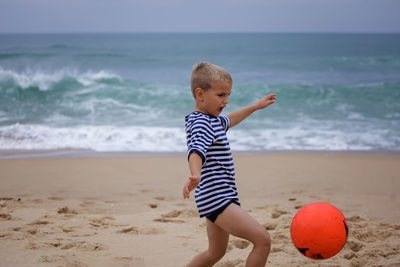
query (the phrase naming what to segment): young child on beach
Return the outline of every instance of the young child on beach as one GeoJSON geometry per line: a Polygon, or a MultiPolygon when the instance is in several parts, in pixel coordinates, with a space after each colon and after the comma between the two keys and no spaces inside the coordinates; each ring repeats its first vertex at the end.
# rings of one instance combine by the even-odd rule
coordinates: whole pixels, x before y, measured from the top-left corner
{"type": "Polygon", "coordinates": [[[269,234],[261,225],[244,210],[240,206],[235,180],[235,171],[232,156],[226,134],[228,129],[238,124],[250,115],[256,110],[263,109],[274,103],[277,95],[271,94],[262,98],[254,104],[241,109],[226,116],[220,115],[223,109],[228,104],[233,82],[230,74],[221,67],[209,63],[203,62],[194,66],[191,78],[191,88],[195,103],[194,111],[185,117],[188,152],[188,160],[191,175],[183,188],[183,198],[189,198],[189,193],[195,189],[195,198],[200,217],[206,217],[206,224],[209,243],[208,249],[194,257],[187,266],[212,266],[222,258],[226,252],[230,234],[248,240],[253,244],[253,248],[246,261],[246,266],[265,266],[270,251],[271,241],[269,234]]]}

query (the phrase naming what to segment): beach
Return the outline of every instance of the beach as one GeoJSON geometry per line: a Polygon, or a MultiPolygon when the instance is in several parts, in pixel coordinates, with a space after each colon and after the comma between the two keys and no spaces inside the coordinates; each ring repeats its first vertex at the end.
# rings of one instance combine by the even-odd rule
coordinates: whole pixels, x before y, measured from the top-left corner
{"type": "MultiPolygon", "coordinates": [[[[0,159],[0,266],[183,266],[197,253],[207,248],[205,220],[199,218],[195,205],[193,191],[189,200],[183,200],[181,193],[182,187],[189,174],[185,154],[166,156],[61,157],[0,159]]],[[[237,184],[242,207],[247,211],[268,230],[272,238],[272,247],[267,266],[400,266],[400,156],[394,155],[343,153],[300,153],[234,154],[237,184]],[[349,225],[349,237],[342,251],[332,258],[320,261],[311,260],[300,254],[291,243],[290,224],[295,213],[304,205],[320,201],[330,203],[342,211],[349,225]]],[[[252,247],[247,241],[231,236],[227,253],[216,266],[244,266],[246,258],[252,247]]]]}
{"type": "MultiPolygon", "coordinates": [[[[191,74],[194,64],[205,61],[224,67],[233,77],[233,86],[224,115],[250,105],[269,94],[277,94],[277,102],[266,109],[255,112],[237,126],[227,131],[229,145],[234,156],[237,186],[242,207],[268,230],[272,239],[272,247],[267,266],[400,266],[400,34],[358,33],[121,33],[0,34],[0,267],[7,266],[184,266],[194,255],[207,248],[205,219],[199,219],[192,191],[189,201],[182,198],[182,188],[189,175],[186,153],[185,115],[192,113],[195,104],[191,91],[191,74]],[[331,259],[316,261],[304,257],[291,243],[290,226],[293,217],[300,208],[311,202],[329,202],[343,212],[349,226],[349,238],[342,251],[331,259]]],[[[252,245],[245,241],[231,236],[226,256],[215,266],[244,266],[252,245]]]]}

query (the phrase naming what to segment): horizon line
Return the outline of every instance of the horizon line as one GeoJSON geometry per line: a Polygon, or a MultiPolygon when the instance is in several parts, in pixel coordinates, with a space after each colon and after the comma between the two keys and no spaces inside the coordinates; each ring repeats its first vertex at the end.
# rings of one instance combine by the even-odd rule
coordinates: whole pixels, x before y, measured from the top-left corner
{"type": "Polygon", "coordinates": [[[400,34],[400,32],[378,32],[370,31],[372,32],[364,31],[302,31],[190,31],[128,31],[64,31],[56,32],[48,31],[20,32],[0,32],[0,35],[13,34],[17,35],[18,34],[400,34]]]}

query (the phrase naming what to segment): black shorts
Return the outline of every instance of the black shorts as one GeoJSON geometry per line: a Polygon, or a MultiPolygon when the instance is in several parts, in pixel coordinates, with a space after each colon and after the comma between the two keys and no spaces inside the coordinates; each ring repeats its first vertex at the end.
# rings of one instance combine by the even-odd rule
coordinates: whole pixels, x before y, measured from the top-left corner
{"type": "Polygon", "coordinates": [[[231,200],[226,204],[218,209],[213,213],[205,217],[208,219],[213,223],[214,223],[217,218],[229,205],[233,203],[237,204],[233,199],[231,200]]]}

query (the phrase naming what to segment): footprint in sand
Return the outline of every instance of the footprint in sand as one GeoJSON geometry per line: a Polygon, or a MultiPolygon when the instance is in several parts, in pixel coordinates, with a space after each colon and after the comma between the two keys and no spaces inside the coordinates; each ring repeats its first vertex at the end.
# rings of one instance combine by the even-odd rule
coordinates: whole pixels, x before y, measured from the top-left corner
{"type": "Polygon", "coordinates": [[[115,257],[114,259],[122,261],[133,261],[134,260],[133,257],[115,257]]]}
{"type": "Polygon", "coordinates": [[[17,208],[24,207],[24,203],[22,202],[20,198],[14,199],[15,198],[5,197],[0,197],[0,208],[4,209],[2,210],[0,220],[5,220],[4,217],[9,217],[6,215],[16,210],[17,208]]]}
{"type": "Polygon", "coordinates": [[[236,239],[238,240],[233,240],[229,242],[235,247],[239,249],[243,249],[247,248],[250,244],[251,243],[245,240],[236,239]]]}
{"type": "Polygon", "coordinates": [[[28,249],[35,250],[42,249],[47,250],[50,248],[61,248],[62,246],[61,240],[53,240],[55,241],[45,242],[41,242],[43,243],[37,242],[38,243],[31,242],[26,245],[27,250],[28,249]]]}
{"type": "Polygon", "coordinates": [[[364,228],[366,227],[360,227],[356,225],[352,225],[351,234],[351,236],[357,240],[362,242],[375,240],[376,238],[375,234],[370,231],[371,230],[364,228]]]}
{"type": "Polygon", "coordinates": [[[152,220],[156,222],[169,223],[185,223],[185,221],[183,220],[172,219],[162,218],[159,218],[152,220]]]}
{"type": "Polygon", "coordinates": [[[6,213],[0,213],[0,221],[5,221],[12,220],[12,216],[10,214],[6,213]]]}
{"type": "Polygon", "coordinates": [[[10,197],[0,197],[0,201],[7,201],[14,200],[14,198],[10,197]]]}
{"type": "Polygon", "coordinates": [[[368,260],[363,258],[356,258],[358,259],[353,259],[350,264],[351,267],[361,267],[368,266],[368,260]]]}
{"type": "Polygon", "coordinates": [[[41,247],[40,245],[36,243],[31,242],[29,243],[24,247],[27,249],[32,250],[36,250],[41,248],[41,247]]]}
{"type": "Polygon", "coordinates": [[[48,197],[48,200],[61,201],[62,201],[65,199],[61,197],[52,196],[54,197],[48,197]]]}
{"type": "Polygon", "coordinates": [[[289,240],[289,236],[287,235],[290,233],[278,231],[272,234],[272,240],[279,240],[279,243],[287,243],[287,240],[289,240]]]}
{"type": "Polygon", "coordinates": [[[85,200],[79,205],[82,207],[90,207],[96,204],[94,201],[86,200],[85,200]]]}
{"type": "Polygon", "coordinates": [[[58,262],[60,263],[65,261],[65,256],[59,255],[52,255],[50,256],[44,255],[40,257],[39,262],[40,263],[54,263],[58,262]]]}
{"type": "Polygon", "coordinates": [[[342,256],[346,259],[349,260],[357,256],[356,255],[354,252],[349,252],[347,253],[346,253],[342,256]]]}
{"type": "Polygon", "coordinates": [[[114,259],[120,263],[117,265],[120,266],[119,264],[123,264],[121,266],[131,266],[140,267],[145,266],[143,258],[139,258],[135,257],[136,258],[130,257],[115,257],[114,259]]]}
{"type": "Polygon", "coordinates": [[[106,217],[99,218],[95,218],[90,220],[89,224],[94,227],[96,228],[100,228],[107,229],[109,227],[114,225],[110,222],[113,221],[115,221],[115,218],[108,216],[104,216],[106,217]]]}
{"type": "Polygon", "coordinates": [[[127,227],[129,228],[125,228],[121,230],[117,231],[117,233],[126,233],[135,234],[139,234],[139,230],[135,227],[127,227]]]}
{"type": "Polygon", "coordinates": [[[235,259],[237,260],[229,260],[218,263],[214,266],[218,267],[239,267],[244,266],[244,260],[240,259],[235,259]]]}
{"type": "Polygon", "coordinates": [[[397,225],[391,225],[391,228],[395,230],[400,230],[400,225],[396,224],[397,225]]]}
{"type": "Polygon", "coordinates": [[[197,217],[198,215],[198,213],[194,210],[189,209],[185,209],[183,210],[173,210],[170,212],[161,215],[162,218],[155,219],[154,221],[158,222],[162,222],[166,223],[168,222],[179,223],[183,223],[185,222],[184,220],[174,219],[178,217],[190,218],[197,217]]]}
{"type": "Polygon", "coordinates": [[[164,218],[174,218],[179,217],[182,213],[184,211],[174,210],[173,211],[160,215],[164,218]]]}
{"type": "Polygon", "coordinates": [[[70,233],[75,231],[76,230],[71,227],[61,227],[62,232],[66,233],[70,233]]]}
{"type": "Polygon", "coordinates": [[[142,235],[156,235],[161,233],[162,231],[156,228],[150,227],[139,228],[135,227],[128,227],[117,231],[117,233],[127,234],[142,235]]]}
{"type": "Polygon", "coordinates": [[[27,248],[31,249],[50,248],[54,248],[59,249],[66,250],[74,248],[78,250],[91,252],[92,251],[99,251],[106,250],[109,248],[108,247],[101,243],[95,242],[97,243],[92,243],[84,241],[76,242],[68,242],[64,244],[60,240],[56,240],[54,241],[45,243],[41,245],[40,244],[30,243],[27,248]]]}
{"type": "Polygon", "coordinates": [[[62,244],[61,244],[60,240],[58,240],[56,241],[44,243],[50,247],[58,248],[61,247],[62,244]]]}
{"type": "Polygon", "coordinates": [[[78,212],[77,211],[66,206],[65,207],[59,208],[57,211],[58,214],[70,214],[68,215],[74,214],[78,214],[78,212]]]}
{"type": "Polygon", "coordinates": [[[357,216],[352,216],[346,219],[348,222],[360,222],[364,220],[364,218],[363,220],[360,216],[356,215],[357,216]]]}
{"type": "Polygon", "coordinates": [[[28,229],[25,231],[31,235],[35,235],[38,234],[39,230],[40,229],[28,229]]]}
{"type": "Polygon", "coordinates": [[[67,250],[72,248],[76,246],[76,243],[72,242],[65,244],[60,247],[62,250],[67,250]]]}
{"type": "Polygon", "coordinates": [[[51,224],[51,222],[49,221],[38,219],[28,224],[29,225],[34,225],[32,226],[37,225],[44,225],[51,224]]]}
{"type": "Polygon", "coordinates": [[[88,265],[82,262],[75,260],[73,260],[69,259],[69,256],[63,255],[54,255],[50,256],[46,255],[42,255],[38,261],[40,263],[50,263],[56,266],[64,266],[83,267],[87,267],[88,265]]]}
{"type": "Polygon", "coordinates": [[[12,239],[12,234],[10,233],[0,233],[0,239],[12,239]]]}
{"type": "Polygon", "coordinates": [[[269,231],[271,230],[275,230],[277,226],[277,224],[275,223],[266,223],[263,225],[265,229],[269,231]]]}
{"type": "Polygon", "coordinates": [[[141,189],[140,192],[143,193],[148,193],[152,192],[152,190],[146,189],[141,189]]]}
{"type": "Polygon", "coordinates": [[[299,203],[297,203],[294,207],[294,209],[297,209],[295,210],[300,209],[305,206],[305,204],[299,203]]]}
{"type": "Polygon", "coordinates": [[[34,199],[29,202],[36,204],[40,204],[44,203],[44,200],[40,199],[34,199]]]}
{"type": "Polygon", "coordinates": [[[353,241],[348,241],[347,243],[350,248],[353,252],[358,252],[363,248],[363,244],[353,241]]]}
{"type": "Polygon", "coordinates": [[[99,251],[106,250],[109,248],[103,244],[97,242],[95,243],[83,242],[79,242],[76,247],[77,247],[77,249],[84,251],[99,251]]]}
{"type": "Polygon", "coordinates": [[[192,209],[185,209],[181,210],[174,210],[168,213],[160,215],[164,218],[169,218],[184,217],[186,218],[197,217],[198,215],[197,211],[196,211],[192,209]]]}
{"type": "Polygon", "coordinates": [[[282,215],[288,214],[289,212],[276,208],[272,211],[271,217],[274,219],[275,219],[279,218],[282,215]]]}
{"type": "Polygon", "coordinates": [[[45,221],[40,221],[38,220],[33,223],[35,224],[27,224],[19,228],[16,228],[19,230],[15,231],[14,229],[15,236],[14,236],[16,240],[24,239],[28,239],[35,238],[33,239],[42,238],[47,235],[56,233],[49,228],[52,228],[51,223],[45,223],[45,221]]]}
{"type": "Polygon", "coordinates": [[[284,250],[285,252],[284,247],[280,246],[277,247],[277,246],[271,248],[271,253],[273,253],[284,252],[284,250]]]}

